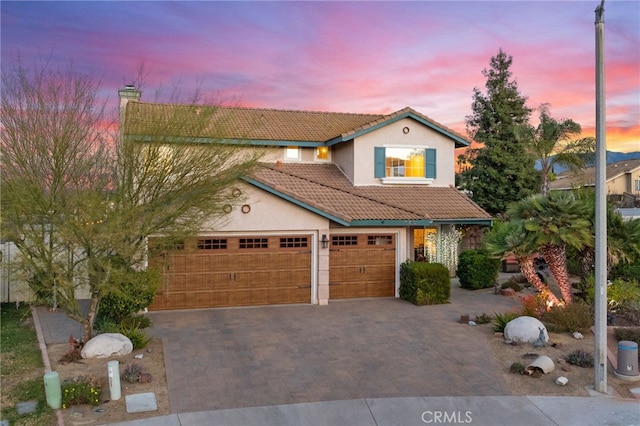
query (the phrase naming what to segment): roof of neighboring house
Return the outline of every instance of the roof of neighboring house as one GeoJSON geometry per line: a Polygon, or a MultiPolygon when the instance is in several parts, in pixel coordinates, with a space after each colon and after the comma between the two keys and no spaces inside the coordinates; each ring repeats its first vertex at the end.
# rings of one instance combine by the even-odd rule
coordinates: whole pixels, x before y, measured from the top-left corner
{"type": "MultiPolygon", "coordinates": [[[[590,167],[577,171],[567,171],[558,175],[554,181],[550,182],[550,190],[563,190],[595,185],[596,167],[590,167]]],[[[640,159],[634,159],[632,160],[626,160],[614,163],[608,164],[606,168],[606,181],[608,182],[627,173],[630,173],[640,168],[640,159]]]]}
{"type": "Polygon", "coordinates": [[[159,137],[177,138],[195,142],[208,142],[219,140],[251,141],[258,144],[308,143],[314,146],[325,144],[330,145],[348,140],[400,119],[410,117],[454,140],[456,147],[463,147],[472,143],[469,139],[424,115],[408,107],[390,114],[364,114],[284,110],[215,106],[165,104],[131,101],[127,103],[124,134],[133,139],[148,140],[159,137]]]}
{"type": "Polygon", "coordinates": [[[420,185],[354,186],[336,165],[328,164],[283,163],[279,164],[265,164],[246,180],[251,184],[346,226],[355,225],[426,225],[439,222],[475,223],[490,224],[492,217],[465,195],[453,187],[435,187],[420,185]]]}

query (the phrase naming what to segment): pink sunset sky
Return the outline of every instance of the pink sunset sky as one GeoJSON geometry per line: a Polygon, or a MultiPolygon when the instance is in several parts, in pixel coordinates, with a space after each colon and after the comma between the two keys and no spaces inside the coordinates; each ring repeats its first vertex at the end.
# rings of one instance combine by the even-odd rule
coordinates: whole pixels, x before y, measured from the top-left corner
{"type": "MultiPolygon", "coordinates": [[[[497,1],[321,2],[109,1],[1,1],[1,58],[3,62],[19,54],[25,64],[40,56],[50,57],[52,65],[64,67],[72,63],[76,70],[92,74],[101,81],[101,95],[116,106],[118,89],[133,81],[138,66],[143,62],[148,73],[143,83],[143,99],[152,101],[156,87],[178,84],[188,92],[198,85],[219,99],[249,107],[367,113],[389,113],[409,106],[466,135],[464,117],[470,114],[474,86],[485,92],[482,71],[500,48],[513,57],[512,73],[532,109],[549,102],[554,118],[572,118],[583,126],[583,137],[595,134],[595,9],[601,1],[497,1]]],[[[607,148],[614,151],[640,151],[640,1],[609,0],[605,2],[605,44],[607,148]]]]}

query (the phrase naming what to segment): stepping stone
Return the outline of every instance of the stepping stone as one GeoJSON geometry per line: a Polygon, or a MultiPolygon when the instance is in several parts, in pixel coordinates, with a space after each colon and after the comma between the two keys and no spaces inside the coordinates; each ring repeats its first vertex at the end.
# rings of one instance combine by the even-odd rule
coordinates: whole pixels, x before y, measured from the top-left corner
{"type": "Polygon", "coordinates": [[[16,404],[17,411],[18,415],[21,415],[36,412],[37,408],[37,401],[28,401],[26,402],[21,402],[16,404]]]}
{"type": "Polygon", "coordinates": [[[157,404],[155,393],[151,392],[146,393],[134,394],[125,396],[126,406],[126,411],[129,413],[133,413],[149,411],[153,411],[158,409],[157,404]]]}

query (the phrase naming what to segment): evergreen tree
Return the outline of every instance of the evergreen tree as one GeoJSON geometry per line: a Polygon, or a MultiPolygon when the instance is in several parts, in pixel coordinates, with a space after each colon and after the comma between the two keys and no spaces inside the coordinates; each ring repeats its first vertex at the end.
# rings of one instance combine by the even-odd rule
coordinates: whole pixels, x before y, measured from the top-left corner
{"type": "Polygon", "coordinates": [[[460,181],[462,188],[471,192],[473,200],[490,213],[494,215],[504,213],[509,204],[522,199],[536,192],[539,187],[539,173],[535,170],[534,161],[526,141],[518,136],[518,129],[528,125],[531,109],[526,106],[527,98],[520,94],[516,81],[511,79],[512,57],[500,49],[497,55],[491,58],[490,69],[484,69],[483,74],[486,79],[486,95],[475,87],[473,93],[472,114],[466,117],[467,131],[471,138],[482,143],[482,147],[468,150],[460,161],[470,166],[461,174],[460,181]]]}

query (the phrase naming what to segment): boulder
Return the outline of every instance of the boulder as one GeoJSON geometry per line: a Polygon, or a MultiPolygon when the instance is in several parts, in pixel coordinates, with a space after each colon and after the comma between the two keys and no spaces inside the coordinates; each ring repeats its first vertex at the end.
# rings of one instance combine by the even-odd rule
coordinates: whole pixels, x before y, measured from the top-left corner
{"type": "Polygon", "coordinates": [[[133,344],[129,338],[120,333],[105,333],[96,336],[88,341],[82,349],[81,354],[82,358],[107,358],[113,356],[125,355],[131,353],[133,349],[133,344]]]}
{"type": "Polygon", "coordinates": [[[549,339],[546,328],[543,323],[534,317],[523,316],[514,319],[507,324],[504,329],[504,338],[508,343],[521,342],[535,344],[541,344],[546,345],[549,339]]]}

